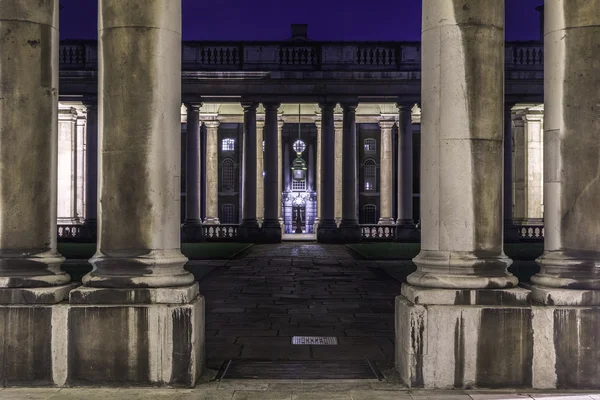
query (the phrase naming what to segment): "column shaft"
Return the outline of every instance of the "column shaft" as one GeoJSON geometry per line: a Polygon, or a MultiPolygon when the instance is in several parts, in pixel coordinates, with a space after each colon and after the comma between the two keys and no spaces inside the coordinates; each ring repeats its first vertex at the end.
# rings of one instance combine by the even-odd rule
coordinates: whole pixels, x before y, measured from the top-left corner
{"type": "Polygon", "coordinates": [[[278,173],[278,191],[277,206],[278,218],[281,226],[283,222],[282,213],[282,200],[283,170],[282,166],[283,160],[283,151],[282,134],[284,123],[282,120],[278,120],[278,173]]]}
{"type": "Polygon", "coordinates": [[[504,206],[504,212],[505,238],[512,237],[507,231],[507,229],[512,229],[513,223],[513,194],[512,177],[513,171],[512,150],[513,136],[511,112],[512,104],[505,104],[504,113],[504,159],[503,163],[504,179],[504,198],[503,202],[504,206]]]}
{"type": "Polygon", "coordinates": [[[264,218],[263,229],[264,239],[270,242],[277,242],[281,241],[281,226],[279,222],[278,185],[279,172],[278,161],[278,139],[279,133],[277,115],[279,104],[275,103],[265,103],[265,124],[264,137],[265,143],[264,164],[265,168],[264,189],[264,218]]]}
{"type": "Polygon", "coordinates": [[[206,213],[205,224],[212,225],[219,224],[219,161],[218,157],[219,153],[218,130],[220,124],[219,121],[210,120],[212,121],[204,121],[206,128],[206,213]]]}
{"type": "Polygon", "coordinates": [[[0,151],[0,288],[16,288],[60,285],[69,281],[70,277],[59,268],[63,258],[56,252],[57,190],[58,68],[59,33],[58,28],[58,0],[23,4],[9,0],[0,0],[0,151]],[[43,39],[32,43],[35,38],[43,39]]]}
{"type": "Polygon", "coordinates": [[[89,231],[88,234],[95,238],[96,235],[97,213],[98,193],[97,195],[98,178],[98,115],[97,98],[86,100],[85,104],[87,111],[86,134],[86,192],[85,203],[86,207],[85,216],[85,225],[89,231]]]}
{"type": "Polygon", "coordinates": [[[261,116],[261,119],[257,119],[256,126],[257,137],[256,144],[257,147],[256,152],[256,180],[257,184],[256,191],[257,195],[256,202],[256,214],[257,220],[261,225],[264,219],[265,205],[265,195],[264,191],[265,183],[263,173],[265,170],[264,158],[265,154],[263,144],[264,140],[264,131],[265,123],[264,116],[261,116]]]}
{"type": "Polygon", "coordinates": [[[186,104],[187,112],[186,137],[186,176],[186,192],[185,219],[182,228],[182,235],[185,241],[198,241],[203,239],[201,216],[201,197],[202,193],[201,178],[201,149],[200,126],[199,116],[200,104],[186,104]]]}
{"type": "MultiPolygon", "coordinates": [[[[545,233],[544,254],[538,261],[541,271],[531,279],[534,284],[543,287],[578,289],[590,292],[586,295],[566,295],[571,304],[600,304],[600,248],[600,135],[598,127],[598,100],[600,53],[598,49],[600,34],[600,0],[579,1],[547,0],[545,4],[545,23],[544,152],[544,207],[545,233]]],[[[542,302],[543,297],[534,289],[534,298],[542,302]]],[[[557,296],[552,296],[557,306],[562,303],[557,296]]]]}
{"type": "Polygon", "coordinates": [[[334,218],[335,196],[335,177],[334,173],[335,159],[335,140],[334,117],[333,112],[335,105],[330,103],[320,104],[321,112],[321,141],[320,162],[321,194],[319,192],[321,213],[317,233],[317,239],[320,243],[335,240],[336,223],[334,218]]]}
{"type": "Polygon", "coordinates": [[[357,216],[357,200],[358,196],[357,175],[357,138],[355,112],[357,104],[343,104],[343,137],[342,152],[343,156],[342,161],[342,217],[341,226],[348,227],[356,227],[358,219],[357,216]]]}
{"type": "Polygon", "coordinates": [[[257,181],[256,177],[257,149],[257,134],[256,115],[257,103],[242,103],[244,110],[244,119],[243,158],[244,162],[243,185],[242,227],[247,228],[258,228],[256,216],[256,201],[257,181]]]}
{"type": "Polygon", "coordinates": [[[504,0],[469,3],[466,7],[464,1],[449,0],[442,7],[437,0],[425,0],[423,4],[422,63],[422,100],[421,207],[422,231],[421,252],[414,260],[418,270],[408,277],[408,283],[418,286],[467,289],[513,287],[518,280],[505,270],[511,261],[503,254],[502,182],[503,110],[504,28],[504,0]],[[477,29],[473,28],[473,20],[477,20],[477,29]]]}
{"type": "Polygon", "coordinates": [[[394,125],[394,121],[379,121],[380,129],[381,148],[380,175],[380,215],[379,224],[384,225],[392,225],[395,223],[392,216],[392,208],[393,200],[392,196],[393,182],[392,166],[393,162],[392,153],[392,129],[394,125]]]}
{"type": "Polygon", "coordinates": [[[140,3],[117,0],[100,0],[99,5],[99,135],[100,157],[99,186],[100,194],[98,251],[90,261],[95,269],[83,278],[84,285],[99,287],[132,288],[172,287],[192,284],[195,277],[182,268],[187,260],[180,252],[180,205],[181,141],[179,137],[181,101],[181,3],[177,1],[148,0],[140,13],[140,3]]]}
{"type": "Polygon", "coordinates": [[[57,192],[57,221],[61,224],[75,224],[79,222],[77,214],[77,192],[76,188],[77,172],[77,155],[76,151],[77,141],[77,110],[73,107],[60,108],[59,112],[58,131],[57,192]]]}
{"type": "Polygon", "coordinates": [[[342,169],[344,155],[343,148],[344,137],[343,122],[343,116],[336,114],[334,116],[335,142],[335,163],[334,167],[335,181],[335,207],[334,214],[336,223],[340,223],[342,219],[343,189],[342,190],[343,182],[343,167],[342,169]]]}
{"type": "Polygon", "coordinates": [[[321,122],[319,118],[315,122],[317,133],[317,148],[316,171],[316,185],[317,199],[316,203],[317,208],[316,213],[315,224],[314,228],[316,233],[319,222],[321,218],[321,199],[322,195],[321,190],[321,139],[322,135],[321,130],[321,122]]]}

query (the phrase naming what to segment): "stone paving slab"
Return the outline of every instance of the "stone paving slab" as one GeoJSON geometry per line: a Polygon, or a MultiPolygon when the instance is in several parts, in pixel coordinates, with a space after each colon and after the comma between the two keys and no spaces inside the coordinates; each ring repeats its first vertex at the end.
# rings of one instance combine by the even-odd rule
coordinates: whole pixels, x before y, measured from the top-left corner
{"type": "Polygon", "coordinates": [[[348,381],[333,381],[321,382],[292,380],[284,381],[263,380],[265,381],[237,380],[238,381],[209,382],[192,389],[136,388],[67,388],[63,389],[51,388],[12,388],[0,389],[0,400],[72,400],[76,399],[93,400],[116,399],[139,400],[160,400],[164,399],[187,400],[341,400],[508,400],[532,399],[537,400],[600,400],[600,392],[573,391],[569,392],[540,392],[524,393],[503,390],[495,391],[437,391],[411,390],[398,386],[391,390],[377,390],[364,383],[348,381]]]}

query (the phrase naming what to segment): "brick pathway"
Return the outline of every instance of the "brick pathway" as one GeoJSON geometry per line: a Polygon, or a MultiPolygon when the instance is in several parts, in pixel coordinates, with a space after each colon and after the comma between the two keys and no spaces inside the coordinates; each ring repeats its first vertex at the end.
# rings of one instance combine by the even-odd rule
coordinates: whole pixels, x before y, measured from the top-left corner
{"type": "Polygon", "coordinates": [[[384,368],[394,361],[394,297],[400,293],[400,284],[377,268],[374,263],[352,259],[343,246],[289,243],[285,244],[256,246],[245,258],[231,261],[215,270],[200,282],[200,289],[206,300],[206,332],[207,364],[209,368],[219,368],[223,361],[231,358],[274,360],[348,360],[369,358],[384,368]],[[339,346],[307,346],[291,345],[291,337],[297,335],[337,336],[339,341],[339,346]]]}

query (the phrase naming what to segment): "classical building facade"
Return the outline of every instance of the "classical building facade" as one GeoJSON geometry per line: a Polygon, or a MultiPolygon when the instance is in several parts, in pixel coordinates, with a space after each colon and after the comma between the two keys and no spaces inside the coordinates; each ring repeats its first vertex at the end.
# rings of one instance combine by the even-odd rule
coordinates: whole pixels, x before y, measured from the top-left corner
{"type": "Polygon", "coordinates": [[[195,240],[211,232],[235,236],[237,240],[278,242],[284,232],[316,233],[319,242],[350,242],[362,239],[361,221],[403,239],[415,234],[415,197],[419,198],[421,250],[396,302],[396,367],[407,386],[430,388],[471,387],[598,388],[600,383],[598,332],[600,321],[600,144],[598,128],[600,1],[546,0],[544,43],[504,43],[504,1],[498,0],[477,2],[424,0],[421,43],[320,43],[299,35],[286,42],[181,43],[181,2],[169,0],[99,0],[99,43],[58,41],[58,0],[0,1],[0,315],[0,373],[4,385],[72,385],[109,384],[194,385],[202,372],[204,356],[204,300],[180,250],[182,224],[184,238],[195,240]],[[503,253],[505,216],[512,216],[526,227],[545,221],[544,253],[529,287],[517,287],[518,280],[506,270],[512,261],[503,253]],[[97,252],[90,261],[94,269],[77,284],[59,267],[65,259],[56,251],[57,221],[80,225],[97,233],[97,252]],[[413,126],[418,120],[420,135],[415,137],[413,126]],[[182,186],[185,199],[181,221],[182,186]]]}

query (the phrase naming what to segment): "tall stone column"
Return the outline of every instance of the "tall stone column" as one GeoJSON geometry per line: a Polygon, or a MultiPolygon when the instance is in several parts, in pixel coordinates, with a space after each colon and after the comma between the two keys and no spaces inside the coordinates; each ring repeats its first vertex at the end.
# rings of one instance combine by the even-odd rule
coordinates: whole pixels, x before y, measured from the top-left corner
{"type": "Polygon", "coordinates": [[[598,99],[600,54],[598,50],[600,39],[600,0],[572,2],[561,0],[547,0],[545,4],[545,84],[544,153],[545,253],[538,261],[542,270],[531,279],[537,286],[533,293],[536,298],[549,304],[600,304],[600,199],[600,137],[598,121],[598,99]],[[554,290],[548,288],[562,288],[566,291],[554,290]]]}
{"type": "Polygon", "coordinates": [[[338,241],[338,233],[334,215],[335,205],[334,195],[335,191],[335,176],[334,172],[336,148],[335,147],[334,110],[335,104],[329,103],[323,103],[319,105],[321,109],[321,124],[320,139],[321,148],[319,162],[320,167],[321,191],[318,195],[320,198],[320,217],[317,232],[317,241],[321,243],[329,243],[338,241]]]}
{"type": "Polygon", "coordinates": [[[315,223],[313,227],[315,233],[317,232],[321,215],[321,195],[322,197],[321,188],[321,135],[322,137],[321,128],[321,121],[320,117],[315,119],[315,125],[317,133],[317,141],[316,178],[316,190],[317,194],[316,207],[316,214],[315,223]]]}
{"type": "Polygon", "coordinates": [[[281,226],[283,226],[282,209],[282,201],[283,171],[282,165],[283,161],[283,149],[282,136],[284,121],[278,118],[278,197],[277,202],[278,218],[281,226]]]}
{"type": "Polygon", "coordinates": [[[335,164],[334,168],[335,180],[335,209],[334,213],[336,222],[339,225],[342,219],[342,215],[343,191],[342,187],[343,178],[342,167],[344,155],[342,150],[343,148],[344,135],[343,124],[343,115],[339,114],[334,114],[335,144],[335,164]]]}
{"type": "Polygon", "coordinates": [[[86,108],[87,119],[86,124],[86,169],[85,218],[84,224],[87,236],[91,239],[96,240],[97,220],[97,212],[98,194],[97,196],[98,176],[98,110],[97,97],[84,97],[84,105],[86,108]]]}
{"type": "Polygon", "coordinates": [[[532,298],[546,307],[535,307],[533,328],[540,351],[534,350],[534,370],[541,369],[533,378],[536,387],[587,388],[600,388],[600,370],[597,365],[600,354],[600,344],[597,339],[600,322],[600,129],[599,121],[600,109],[599,97],[600,77],[597,70],[600,63],[600,0],[579,1],[563,0],[546,0],[544,4],[545,23],[544,50],[545,74],[544,99],[544,212],[545,230],[544,253],[537,261],[541,271],[532,277],[532,298]]]}
{"type": "Polygon", "coordinates": [[[513,220],[516,225],[543,225],[543,214],[542,209],[543,201],[543,105],[541,106],[527,107],[514,113],[513,118],[515,129],[514,135],[515,155],[513,172],[515,177],[514,188],[514,209],[513,220]]]}
{"type": "Polygon", "coordinates": [[[201,198],[202,194],[201,185],[201,149],[200,126],[199,115],[201,104],[186,103],[187,114],[186,135],[186,183],[186,190],[185,219],[182,228],[182,240],[189,242],[196,242],[204,240],[201,217],[201,198]]]}
{"type": "Polygon", "coordinates": [[[413,218],[413,143],[412,120],[411,116],[412,110],[412,105],[397,104],[398,112],[398,135],[397,192],[397,202],[396,241],[417,241],[421,238],[416,228],[413,218]]]}
{"type": "Polygon", "coordinates": [[[219,163],[218,156],[219,152],[218,143],[218,130],[220,122],[216,120],[205,120],[203,122],[206,127],[206,217],[204,223],[207,225],[219,225],[219,220],[219,163]]]}
{"type": "Polygon", "coordinates": [[[514,191],[513,184],[513,134],[512,111],[513,104],[505,103],[504,114],[504,159],[503,163],[504,179],[503,187],[504,191],[504,197],[503,201],[504,207],[504,242],[514,242],[518,241],[518,232],[513,222],[513,195],[514,191]]]}
{"type": "Polygon", "coordinates": [[[393,161],[392,154],[392,129],[396,121],[387,121],[383,120],[379,122],[381,143],[380,182],[380,214],[379,225],[393,225],[395,222],[392,216],[392,206],[393,202],[392,193],[393,186],[392,179],[393,179],[392,168],[393,161]]]}
{"type": "Polygon", "coordinates": [[[422,60],[421,235],[421,251],[414,261],[418,270],[409,276],[396,300],[396,364],[402,379],[408,386],[429,388],[510,386],[526,387],[531,384],[531,348],[533,341],[529,291],[515,287],[519,280],[506,271],[511,261],[503,253],[503,175],[504,1],[423,0],[422,60]]]}
{"type": "Polygon", "coordinates": [[[57,168],[58,172],[57,185],[57,222],[60,224],[76,224],[80,222],[77,213],[77,192],[76,188],[77,174],[77,155],[76,151],[77,141],[77,110],[73,107],[68,106],[59,108],[58,129],[58,157],[57,168]]]}
{"type": "Polygon", "coordinates": [[[265,143],[264,162],[265,171],[264,182],[264,220],[262,228],[262,237],[265,242],[272,243],[277,243],[281,242],[282,235],[281,226],[278,218],[280,206],[278,202],[279,176],[278,149],[279,139],[278,141],[279,133],[277,115],[279,103],[264,103],[265,115],[265,122],[264,139],[265,143]]]}
{"type": "Polygon", "coordinates": [[[243,241],[254,242],[258,238],[259,232],[259,227],[256,216],[257,179],[256,175],[257,155],[257,135],[256,112],[258,104],[253,102],[246,102],[241,104],[244,110],[244,127],[243,150],[243,174],[242,221],[239,230],[239,238],[243,241]]]}
{"type": "Polygon", "coordinates": [[[355,111],[358,103],[343,103],[343,137],[342,152],[343,156],[342,163],[342,219],[340,225],[340,236],[344,242],[356,242],[361,240],[361,233],[358,224],[357,202],[358,200],[358,187],[357,174],[358,170],[357,159],[357,143],[356,120],[355,111]]]}
{"type": "Polygon", "coordinates": [[[193,385],[202,371],[204,306],[193,276],[183,268],[187,260],[180,251],[181,101],[181,2],[170,0],[125,1],[121,0],[99,0],[99,47],[99,169],[98,250],[90,262],[95,268],[81,280],[85,286],[71,291],[69,314],[59,321],[68,321],[68,366],[59,365],[71,385],[94,382],[140,385],[193,385]]]}
{"type": "Polygon", "coordinates": [[[256,143],[257,147],[256,152],[256,179],[257,185],[256,191],[257,195],[256,204],[256,214],[257,222],[262,225],[264,218],[265,199],[264,194],[264,189],[265,185],[263,173],[265,171],[264,162],[264,150],[263,152],[264,132],[265,123],[264,114],[257,117],[256,125],[257,137],[256,143]]]}
{"type": "Polygon", "coordinates": [[[22,292],[37,291],[26,289],[66,284],[71,278],[59,268],[64,258],[56,251],[57,197],[58,61],[56,56],[59,44],[58,21],[58,0],[49,0],[41,2],[0,0],[0,103],[0,303],[59,302],[65,298],[66,291],[50,290],[56,294],[45,299],[40,296],[28,296],[22,292]]]}

